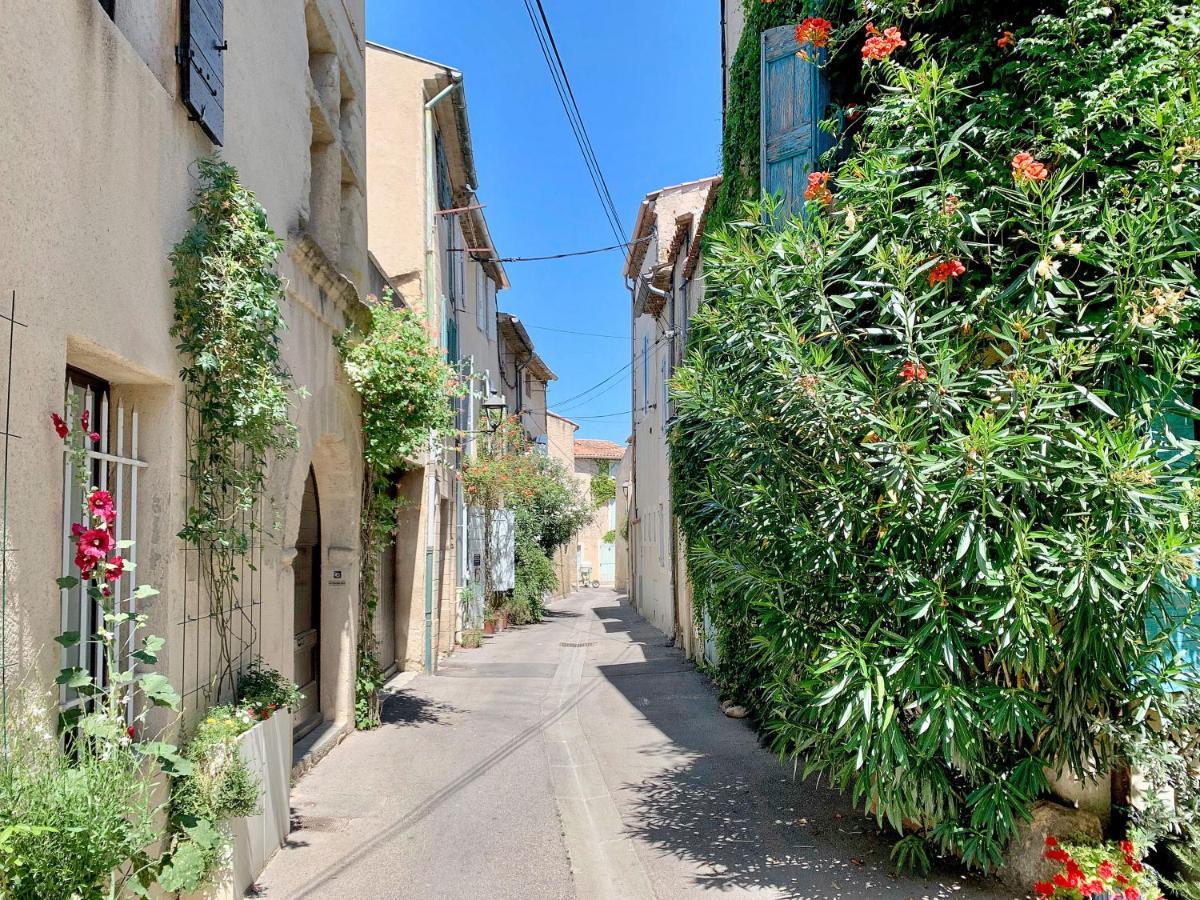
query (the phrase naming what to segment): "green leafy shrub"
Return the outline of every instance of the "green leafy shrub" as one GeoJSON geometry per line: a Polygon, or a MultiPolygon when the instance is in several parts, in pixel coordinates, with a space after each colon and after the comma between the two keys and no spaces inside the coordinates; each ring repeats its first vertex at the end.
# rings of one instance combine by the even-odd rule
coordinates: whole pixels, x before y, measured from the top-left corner
{"type": "MultiPolygon", "coordinates": [[[[515,519],[515,581],[513,593],[504,604],[518,625],[541,621],[543,610],[543,596],[558,584],[551,558],[556,549],[569,541],[592,519],[594,507],[577,489],[573,478],[561,463],[526,446],[519,423],[513,420],[501,427],[488,448],[465,466],[463,474],[464,490],[468,503],[487,511],[512,509],[515,519]]],[[[488,605],[495,606],[499,598],[492,596],[488,605]]]]}
{"type": "Polygon", "coordinates": [[[241,706],[249,710],[256,719],[266,719],[278,711],[289,711],[294,709],[303,701],[304,696],[296,684],[268,665],[260,657],[244,669],[238,679],[237,694],[241,706]]]}
{"type": "Polygon", "coordinates": [[[238,738],[257,722],[255,714],[245,707],[221,706],[210,709],[185,747],[182,755],[191,763],[191,772],[173,779],[169,820],[173,835],[159,881],[165,889],[177,891],[194,891],[207,881],[224,862],[229,850],[229,836],[224,827],[228,820],[253,815],[258,811],[260,785],[243,758],[238,738]]]}
{"type": "Polygon", "coordinates": [[[72,756],[65,754],[47,724],[51,717],[46,710],[23,704],[10,712],[8,753],[0,756],[0,896],[17,900],[77,897],[88,900],[122,896],[126,885],[140,883],[154,867],[146,854],[158,835],[151,784],[142,771],[145,761],[117,736],[115,745],[91,740],[76,740],[72,756]]]}
{"type": "Polygon", "coordinates": [[[616,498],[616,485],[615,480],[606,468],[591,476],[590,489],[594,506],[598,508],[604,506],[616,498]]]}
{"type": "Polygon", "coordinates": [[[453,398],[460,392],[453,370],[446,364],[429,335],[421,313],[396,304],[393,292],[389,288],[382,298],[368,295],[369,326],[349,328],[334,339],[348,378],[361,398],[365,464],[361,520],[359,655],[356,683],[356,726],[363,731],[378,727],[380,720],[379,689],[382,685],[377,657],[374,618],[379,600],[378,566],[388,536],[394,529],[399,505],[393,494],[391,475],[407,466],[432,440],[450,434],[454,420],[453,398]]]}
{"type": "MultiPolygon", "coordinates": [[[[1198,7],[1148,1],[1122,5],[1072,1],[1041,13],[962,2],[949,18],[879,5],[879,26],[902,26],[909,47],[866,67],[859,87],[870,105],[828,170],[828,196],[815,190],[805,219],[770,228],[771,211],[755,206],[707,240],[705,305],[694,323],[688,362],[673,384],[679,418],[671,436],[676,499],[698,602],[716,627],[723,685],[751,705],[778,753],[830,778],[898,832],[911,827],[934,848],[982,869],[997,866],[1015,826],[1046,787],[1046,767],[1083,774],[1127,761],[1119,734],[1138,729],[1144,710],[1161,707],[1182,677],[1170,638],[1194,638],[1193,548],[1197,543],[1193,386],[1200,375],[1200,354],[1191,323],[1198,310],[1196,256],[1200,246],[1200,94],[1197,90],[1198,7]]],[[[835,58],[859,57],[860,21],[846,24],[830,48],[835,58]]]]}

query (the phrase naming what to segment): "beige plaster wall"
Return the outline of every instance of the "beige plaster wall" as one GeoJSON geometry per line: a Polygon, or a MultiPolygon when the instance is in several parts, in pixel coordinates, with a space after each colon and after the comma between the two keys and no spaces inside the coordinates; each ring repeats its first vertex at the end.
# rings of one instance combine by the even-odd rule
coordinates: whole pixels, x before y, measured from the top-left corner
{"type": "Polygon", "coordinates": [[[412,306],[424,307],[425,151],[424,124],[425,82],[444,72],[439,67],[369,44],[366,51],[368,162],[371,184],[368,200],[371,250],[388,277],[399,282],[406,301],[412,306]]]}
{"type": "MultiPolygon", "coordinates": [[[[176,534],[183,523],[186,450],[179,360],[169,333],[173,309],[168,253],[191,223],[187,210],[195,188],[190,165],[214,149],[179,101],[170,50],[178,4],[156,0],[109,20],[95,2],[48,3],[11,0],[0,20],[0,104],[13,127],[0,130],[0,218],[7,236],[0,244],[0,295],[17,294],[17,315],[24,323],[15,348],[12,430],[24,437],[14,445],[9,500],[9,544],[20,549],[10,567],[8,632],[22,672],[47,681],[59,663],[50,639],[59,631],[60,601],[53,581],[60,573],[62,460],[60,445],[48,427],[48,412],[61,408],[65,367],[72,364],[104,378],[141,411],[141,456],[150,463],[139,486],[139,580],[159,586],[162,595],[144,604],[154,632],[169,638],[161,667],[179,687],[185,687],[180,627],[185,591],[194,596],[176,534]]],[[[279,266],[288,283],[283,354],[298,386],[310,392],[294,406],[302,444],[296,456],[271,470],[269,520],[280,519],[265,548],[261,639],[264,658],[286,674],[292,672],[292,578],[290,564],[304,479],[311,461],[321,486],[328,563],[345,569],[347,585],[355,585],[359,459],[357,405],[337,375],[341,370],[329,340],[346,314],[296,261],[292,241],[279,266]]],[[[305,4],[300,0],[279,0],[269,6],[248,0],[226,3],[226,138],[223,154],[266,207],[270,223],[282,237],[297,229],[308,206],[310,129],[305,4]]],[[[350,587],[325,591],[322,654],[326,716],[341,723],[352,715],[353,655],[356,597],[350,587]]],[[[365,221],[348,229],[339,251],[351,269],[365,269],[365,221]]],[[[352,32],[342,0],[318,0],[312,8],[336,34],[352,32]]],[[[362,60],[356,37],[339,38],[344,68],[361,81],[362,60]]],[[[342,139],[361,152],[362,134],[351,124],[342,139]]]]}

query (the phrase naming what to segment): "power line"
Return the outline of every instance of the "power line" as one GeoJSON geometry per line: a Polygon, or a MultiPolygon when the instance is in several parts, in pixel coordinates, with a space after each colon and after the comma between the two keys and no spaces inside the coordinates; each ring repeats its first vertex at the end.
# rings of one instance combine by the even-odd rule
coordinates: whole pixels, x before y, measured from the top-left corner
{"type": "Polygon", "coordinates": [[[536,15],[532,0],[525,0],[525,7],[565,114],[583,158],[597,195],[616,240],[620,242],[625,241],[625,231],[589,136],[542,3],[535,0],[538,10],[536,15]]]}
{"type": "Polygon", "coordinates": [[[527,328],[564,334],[628,341],[630,336],[624,336],[563,329],[554,328],[546,326],[533,325],[523,321],[523,323],[527,328]]]}
{"type": "Polygon", "coordinates": [[[556,41],[543,5],[542,0],[535,0],[537,7],[559,69],[567,89],[571,104],[574,109],[593,161],[600,179],[608,205],[612,211],[622,237],[625,233],[619,214],[605,179],[592,143],[588,133],[556,41]]]}
{"type": "Polygon", "coordinates": [[[632,247],[646,242],[652,239],[652,235],[632,242],[624,242],[600,248],[541,256],[500,258],[494,261],[505,263],[512,263],[555,260],[592,255],[617,250],[627,250],[632,247]]]}
{"type": "MultiPolygon", "coordinates": [[[[604,247],[579,251],[566,252],[548,255],[523,257],[491,257],[480,259],[481,262],[514,263],[540,261],[549,261],[597,254],[617,250],[626,250],[652,240],[655,236],[651,235],[634,241],[628,241],[604,247]]],[[[449,252],[466,253],[478,258],[481,251],[470,248],[450,248],[449,252]]]]}
{"type": "Polygon", "coordinates": [[[634,411],[633,409],[625,411],[614,413],[598,415],[580,416],[575,416],[576,419],[588,420],[614,418],[629,415],[631,415],[634,411]]]}
{"type": "MultiPolygon", "coordinates": [[[[612,374],[583,392],[556,403],[556,407],[561,409],[579,398],[592,394],[595,390],[608,384],[633,366],[637,359],[636,355],[631,361],[612,374]]],[[[664,336],[659,338],[639,355],[644,359],[651,348],[657,352],[657,347],[670,338],[664,336]]]]}

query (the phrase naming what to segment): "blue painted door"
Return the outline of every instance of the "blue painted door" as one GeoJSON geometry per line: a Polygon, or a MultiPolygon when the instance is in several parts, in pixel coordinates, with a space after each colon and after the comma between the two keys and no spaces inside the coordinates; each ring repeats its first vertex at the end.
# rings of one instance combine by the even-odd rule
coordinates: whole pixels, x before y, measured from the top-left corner
{"type": "Polygon", "coordinates": [[[762,35],[761,62],[761,176],[763,192],[782,197],[781,215],[785,218],[803,214],[808,175],[817,168],[817,159],[834,145],[833,136],[819,128],[820,121],[826,117],[830,101],[829,81],[822,66],[826,53],[797,43],[794,24],[766,30],[762,35]],[[802,48],[808,58],[800,55],[802,48]]]}

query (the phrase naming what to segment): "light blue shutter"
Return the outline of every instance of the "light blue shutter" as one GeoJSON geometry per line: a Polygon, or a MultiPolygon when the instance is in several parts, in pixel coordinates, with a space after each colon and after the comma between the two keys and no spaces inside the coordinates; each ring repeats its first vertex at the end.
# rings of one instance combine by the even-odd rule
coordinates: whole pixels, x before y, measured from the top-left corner
{"type": "Polygon", "coordinates": [[[649,356],[649,337],[644,335],[643,338],[642,363],[643,388],[642,395],[642,411],[644,416],[648,410],[649,378],[649,367],[650,363],[649,356]]]}
{"type": "Polygon", "coordinates": [[[830,102],[830,86],[825,70],[817,64],[825,62],[826,52],[807,45],[803,48],[812,60],[797,56],[802,49],[796,38],[794,24],[766,30],[762,35],[761,70],[761,175],[763,192],[782,197],[781,215],[786,218],[801,214],[804,209],[808,175],[817,168],[817,159],[834,145],[833,136],[819,128],[830,102]]]}
{"type": "MultiPolygon", "coordinates": [[[[1200,613],[1196,612],[1198,604],[1196,593],[1200,591],[1200,578],[1193,576],[1188,581],[1190,592],[1174,586],[1168,586],[1169,603],[1168,622],[1158,621],[1153,614],[1147,624],[1148,631],[1151,636],[1157,635],[1167,627],[1172,628],[1171,643],[1175,650],[1187,664],[1193,674],[1200,676],[1200,643],[1197,639],[1197,634],[1200,630],[1200,613]]],[[[1178,437],[1190,441],[1196,438],[1195,422],[1186,416],[1171,411],[1161,419],[1158,426],[1178,437]]],[[[1194,456],[1189,456],[1179,461],[1179,465],[1195,469],[1197,464],[1194,456]]],[[[1179,451],[1172,449],[1163,451],[1173,457],[1179,451]]]]}

